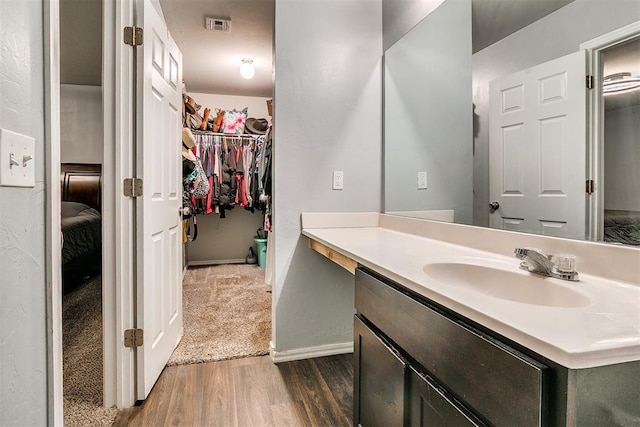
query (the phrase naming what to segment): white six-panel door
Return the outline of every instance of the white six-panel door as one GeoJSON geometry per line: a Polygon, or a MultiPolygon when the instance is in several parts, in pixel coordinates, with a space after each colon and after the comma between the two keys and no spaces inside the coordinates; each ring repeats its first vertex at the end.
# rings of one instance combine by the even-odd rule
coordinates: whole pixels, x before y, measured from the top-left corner
{"type": "Polygon", "coordinates": [[[137,48],[137,143],[136,156],[137,176],[143,178],[143,196],[137,201],[137,327],[144,330],[144,345],[138,348],[137,359],[137,398],[141,400],[146,398],[180,339],[182,332],[182,298],[181,265],[182,235],[179,211],[182,202],[181,179],[181,150],[182,56],[161,18],[148,0],[136,0],[138,24],[144,31],[144,44],[137,48]]]}
{"type": "Polygon", "coordinates": [[[490,215],[490,224],[493,228],[536,233],[551,236],[585,239],[586,195],[585,190],[586,168],[586,60],[584,50],[495,80],[490,83],[490,202],[499,202],[500,208],[490,215]]]}

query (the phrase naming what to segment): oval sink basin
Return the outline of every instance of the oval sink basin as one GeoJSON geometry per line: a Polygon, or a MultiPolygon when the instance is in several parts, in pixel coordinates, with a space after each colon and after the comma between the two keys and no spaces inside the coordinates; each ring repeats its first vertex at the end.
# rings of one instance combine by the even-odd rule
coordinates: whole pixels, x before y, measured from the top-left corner
{"type": "MultiPolygon", "coordinates": [[[[490,297],[522,303],[545,306],[571,308],[587,306],[591,303],[590,299],[581,293],[562,284],[560,280],[534,274],[519,270],[512,271],[491,266],[459,262],[442,262],[426,264],[422,270],[430,277],[444,284],[477,292],[490,297]]],[[[573,286],[580,286],[579,283],[572,283],[573,286]]]]}

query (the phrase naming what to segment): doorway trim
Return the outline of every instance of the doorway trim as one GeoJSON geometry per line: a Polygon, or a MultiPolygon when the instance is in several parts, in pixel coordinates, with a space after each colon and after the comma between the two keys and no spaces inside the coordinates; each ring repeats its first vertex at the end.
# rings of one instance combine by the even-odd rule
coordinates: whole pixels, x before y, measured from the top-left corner
{"type": "Polygon", "coordinates": [[[123,332],[134,325],[135,299],[134,295],[135,263],[134,236],[135,216],[133,199],[124,196],[121,190],[123,179],[133,177],[134,156],[133,151],[134,114],[133,106],[135,83],[133,79],[133,50],[124,44],[122,28],[134,23],[134,0],[103,0],[103,60],[102,65],[104,146],[103,161],[103,334],[104,348],[104,406],[109,407],[115,405],[120,409],[135,405],[135,350],[123,346],[123,332]]]}
{"type": "MultiPolygon", "coordinates": [[[[104,135],[103,172],[103,250],[102,273],[103,301],[103,406],[108,407],[115,405],[120,408],[133,406],[135,400],[134,351],[121,345],[122,331],[133,324],[134,301],[133,296],[134,270],[132,266],[134,213],[133,201],[116,192],[124,176],[132,176],[133,156],[132,104],[134,83],[132,79],[133,53],[123,47],[123,32],[116,30],[133,21],[133,0],[103,1],[103,79],[102,83],[104,135]]],[[[60,160],[60,0],[51,0],[43,3],[44,39],[45,196],[46,200],[45,239],[45,256],[47,348],[47,425],[64,426],[63,403],[62,289],[60,231],[61,227],[60,160]]]]}
{"type": "Polygon", "coordinates": [[[604,176],[604,101],[602,95],[602,84],[603,78],[602,74],[603,64],[601,52],[606,49],[627,41],[640,35],[640,20],[605,34],[581,44],[579,48],[587,51],[587,74],[593,76],[594,86],[587,96],[587,170],[588,179],[594,180],[596,184],[594,192],[588,200],[588,239],[592,241],[604,241],[604,229],[603,225],[604,217],[604,176]]]}
{"type": "Polygon", "coordinates": [[[44,128],[45,160],[45,263],[46,293],[45,297],[47,334],[47,424],[53,426],[63,426],[63,358],[62,335],[62,312],[61,241],[60,237],[61,223],[60,158],[60,61],[59,0],[43,1],[44,29],[44,114],[45,124],[44,128]]]}

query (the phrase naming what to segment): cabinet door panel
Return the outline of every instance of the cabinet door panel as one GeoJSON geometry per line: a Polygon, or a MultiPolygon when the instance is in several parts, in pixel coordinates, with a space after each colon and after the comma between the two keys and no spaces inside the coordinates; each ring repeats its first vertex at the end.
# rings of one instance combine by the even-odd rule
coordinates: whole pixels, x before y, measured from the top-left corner
{"type": "Polygon", "coordinates": [[[414,427],[464,427],[481,426],[485,425],[469,415],[462,409],[448,396],[441,390],[412,368],[410,368],[410,375],[409,396],[410,394],[409,426],[414,427]]]}
{"type": "Polygon", "coordinates": [[[489,337],[439,312],[408,295],[389,285],[358,269],[356,275],[355,303],[357,312],[378,328],[405,352],[412,357],[459,398],[493,424],[500,426],[538,426],[543,424],[542,395],[543,372],[548,368],[489,337]]]}
{"type": "Polygon", "coordinates": [[[355,351],[354,356],[354,425],[366,427],[377,426],[403,426],[405,418],[405,395],[407,368],[407,363],[398,355],[356,316],[354,322],[355,351]]]}

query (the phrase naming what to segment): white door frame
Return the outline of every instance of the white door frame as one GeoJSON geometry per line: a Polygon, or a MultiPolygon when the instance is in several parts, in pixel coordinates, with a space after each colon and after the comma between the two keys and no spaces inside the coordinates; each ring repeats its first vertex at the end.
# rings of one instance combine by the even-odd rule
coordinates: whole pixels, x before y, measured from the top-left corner
{"type": "Polygon", "coordinates": [[[594,77],[594,88],[590,92],[587,100],[588,106],[587,111],[587,148],[588,162],[587,169],[588,179],[595,180],[595,190],[589,199],[588,206],[588,239],[594,241],[604,241],[604,229],[603,225],[604,217],[604,185],[604,101],[602,95],[602,69],[603,65],[601,51],[636,37],[640,34],[640,20],[581,44],[579,48],[587,51],[587,73],[594,77]]]}
{"type": "MultiPolygon", "coordinates": [[[[133,0],[103,0],[103,82],[104,147],[103,168],[103,259],[102,272],[103,294],[104,387],[103,402],[105,406],[131,407],[135,402],[134,352],[122,345],[122,332],[133,325],[134,295],[133,227],[135,219],[132,200],[122,196],[122,179],[133,176],[133,91],[135,82],[133,78],[133,50],[124,48],[122,27],[134,23],[133,0]]],[[[43,1],[44,23],[44,40],[45,150],[46,211],[45,226],[46,294],[47,354],[47,425],[63,427],[63,383],[61,246],[60,153],[60,35],[59,0],[43,1]]]]}
{"type": "Polygon", "coordinates": [[[135,84],[133,48],[126,46],[123,41],[123,27],[134,24],[134,0],[103,0],[103,79],[104,154],[103,167],[103,282],[104,402],[105,406],[129,407],[135,404],[135,350],[123,347],[123,331],[134,326],[135,295],[134,290],[135,267],[134,238],[135,211],[133,199],[124,196],[122,192],[123,179],[132,177],[134,168],[134,125],[135,121],[133,104],[135,84]]]}
{"type": "Polygon", "coordinates": [[[44,60],[45,138],[45,191],[46,197],[45,236],[46,312],[47,338],[47,424],[53,426],[63,426],[63,393],[62,308],[61,300],[62,290],[61,267],[61,226],[60,155],[60,75],[59,0],[43,1],[44,25],[44,60]]]}

